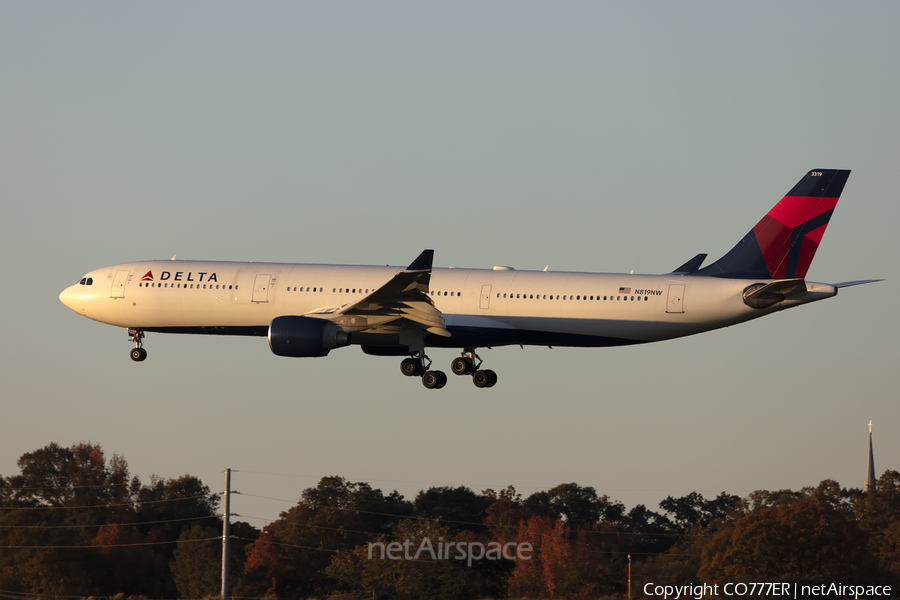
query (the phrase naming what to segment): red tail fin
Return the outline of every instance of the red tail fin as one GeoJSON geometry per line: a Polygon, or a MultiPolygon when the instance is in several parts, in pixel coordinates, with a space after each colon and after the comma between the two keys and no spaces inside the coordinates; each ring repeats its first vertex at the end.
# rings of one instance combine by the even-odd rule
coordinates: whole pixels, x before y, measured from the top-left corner
{"type": "Polygon", "coordinates": [[[693,274],[698,275],[737,278],[793,279],[805,277],[845,184],[849,176],[850,170],[813,170],[797,183],[730,252],[714,263],[693,274]]]}

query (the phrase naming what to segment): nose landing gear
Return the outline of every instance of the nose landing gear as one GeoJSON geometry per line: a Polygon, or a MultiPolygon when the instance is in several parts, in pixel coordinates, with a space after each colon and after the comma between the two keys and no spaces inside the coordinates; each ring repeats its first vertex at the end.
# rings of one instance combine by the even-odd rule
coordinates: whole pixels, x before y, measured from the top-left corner
{"type": "Polygon", "coordinates": [[[147,356],[147,352],[143,347],[142,341],[144,335],[142,330],[134,329],[128,329],[129,337],[129,341],[135,342],[135,348],[130,351],[130,356],[133,361],[138,362],[145,360],[147,356]]]}

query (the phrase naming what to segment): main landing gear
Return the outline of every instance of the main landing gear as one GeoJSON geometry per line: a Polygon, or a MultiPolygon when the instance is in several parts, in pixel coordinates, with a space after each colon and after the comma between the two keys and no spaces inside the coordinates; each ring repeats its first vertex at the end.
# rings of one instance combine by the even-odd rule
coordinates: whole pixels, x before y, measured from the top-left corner
{"type": "Polygon", "coordinates": [[[427,389],[442,389],[447,383],[447,375],[441,371],[430,371],[431,361],[423,352],[420,358],[406,358],[401,363],[401,372],[407,376],[421,376],[423,384],[427,389]]]}
{"type": "Polygon", "coordinates": [[[129,337],[129,341],[135,342],[135,348],[131,350],[130,355],[131,359],[136,362],[140,362],[146,359],[147,355],[147,351],[142,347],[143,343],[142,342],[144,335],[142,330],[134,329],[128,329],[129,337]]]}
{"type": "MultiPolygon", "coordinates": [[[[475,348],[465,348],[461,357],[454,359],[451,364],[451,371],[456,375],[471,375],[475,386],[480,388],[493,387],[497,381],[497,376],[495,372],[489,369],[481,370],[482,359],[475,353],[475,348]]],[[[436,370],[430,370],[431,360],[422,353],[421,357],[410,357],[403,360],[400,365],[401,371],[405,376],[420,376],[425,387],[429,389],[441,389],[447,384],[447,377],[444,372],[436,370]]]]}
{"type": "Polygon", "coordinates": [[[463,350],[461,357],[454,359],[451,364],[451,371],[457,375],[472,375],[473,381],[476,387],[482,388],[487,387],[493,387],[496,383],[498,378],[495,372],[489,369],[481,370],[482,360],[475,352],[475,348],[468,347],[463,350]]]}

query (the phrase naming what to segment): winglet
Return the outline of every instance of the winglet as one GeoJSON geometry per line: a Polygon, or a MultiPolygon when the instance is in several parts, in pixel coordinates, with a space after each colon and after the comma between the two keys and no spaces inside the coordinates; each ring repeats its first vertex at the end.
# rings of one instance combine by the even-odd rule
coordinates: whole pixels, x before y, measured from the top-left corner
{"type": "Polygon", "coordinates": [[[428,271],[432,269],[434,250],[432,249],[426,249],[404,270],[409,271],[428,271]]]}

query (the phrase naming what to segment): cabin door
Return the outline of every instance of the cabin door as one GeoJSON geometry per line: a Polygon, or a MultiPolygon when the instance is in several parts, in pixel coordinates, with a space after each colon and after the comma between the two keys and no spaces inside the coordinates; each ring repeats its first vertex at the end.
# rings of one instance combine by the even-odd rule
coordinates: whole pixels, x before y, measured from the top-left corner
{"type": "Polygon", "coordinates": [[[111,298],[125,298],[124,288],[130,273],[128,270],[119,270],[116,274],[111,287],[111,298]]]}
{"type": "Polygon", "coordinates": [[[685,284],[670,284],[669,288],[667,304],[667,313],[684,313],[683,302],[685,288],[685,284]]]}
{"type": "Polygon", "coordinates": [[[252,302],[259,303],[264,303],[268,302],[268,294],[270,285],[271,275],[267,274],[256,274],[252,298],[252,302]]]}
{"type": "Polygon", "coordinates": [[[480,309],[488,309],[490,302],[490,295],[492,287],[491,285],[483,285],[482,287],[480,301],[480,309]]]}

